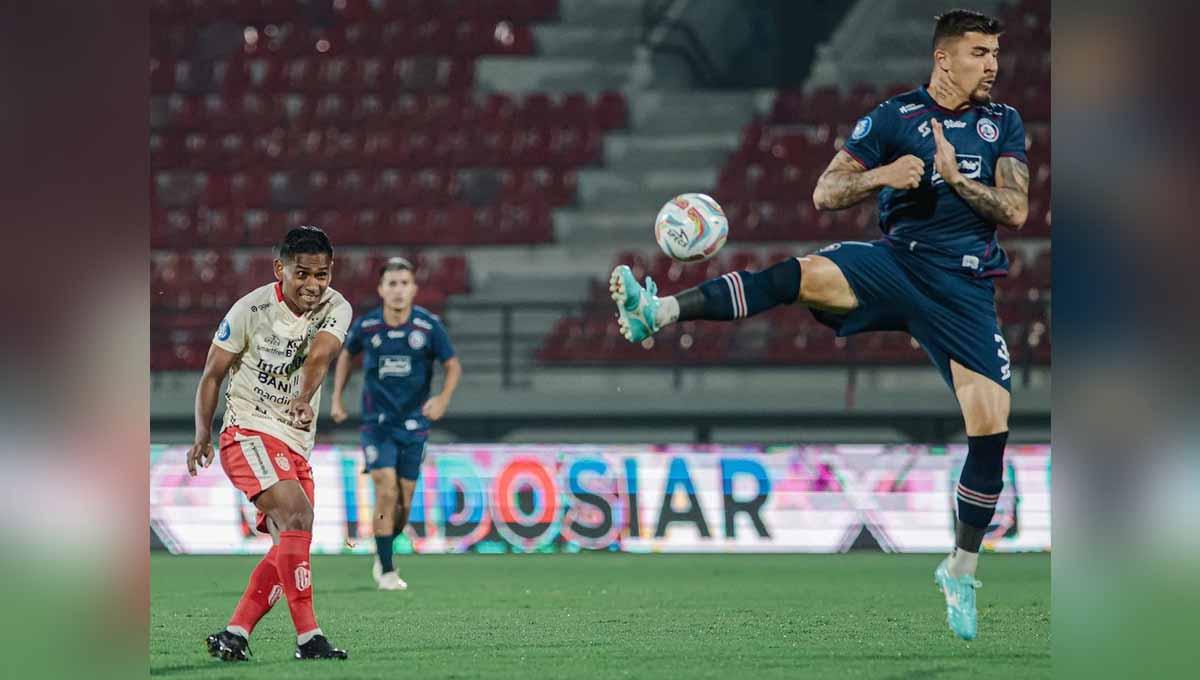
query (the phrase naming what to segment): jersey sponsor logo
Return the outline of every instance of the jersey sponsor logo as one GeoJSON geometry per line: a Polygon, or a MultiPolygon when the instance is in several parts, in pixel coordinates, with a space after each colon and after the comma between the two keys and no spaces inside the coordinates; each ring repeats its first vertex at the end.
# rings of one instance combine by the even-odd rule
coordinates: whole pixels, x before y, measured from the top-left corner
{"type": "Polygon", "coordinates": [[[979,258],[973,255],[964,255],[962,259],[961,266],[965,268],[968,268],[973,270],[978,268],[980,263],[979,258]]]}
{"type": "Polygon", "coordinates": [[[942,121],[945,128],[950,129],[956,129],[968,127],[966,122],[952,119],[946,119],[942,121]]]}
{"type": "MultiPolygon", "coordinates": [[[[970,179],[980,179],[982,168],[982,157],[978,155],[968,154],[958,154],[957,157],[959,170],[963,177],[970,179]]],[[[935,168],[931,177],[931,182],[935,184],[943,182],[943,178],[935,168]]]]}
{"type": "Polygon", "coordinates": [[[392,330],[387,333],[387,337],[390,339],[397,339],[405,337],[406,333],[405,331],[397,330],[392,330]]]}
{"type": "Polygon", "coordinates": [[[870,132],[872,125],[872,120],[868,117],[862,117],[856,124],[852,133],[851,138],[853,140],[859,140],[865,137],[870,132]]]}
{"type": "Polygon", "coordinates": [[[429,322],[419,318],[413,319],[413,325],[429,330],[433,330],[433,325],[429,322]]]}
{"type": "Polygon", "coordinates": [[[361,323],[361,327],[364,329],[378,325],[380,325],[383,321],[376,319],[366,319],[361,323]]]}
{"type": "Polygon", "coordinates": [[[378,378],[395,377],[408,377],[411,373],[411,357],[404,355],[399,355],[395,356],[381,356],[379,361],[378,374],[378,378]]]}
{"type": "Polygon", "coordinates": [[[216,336],[217,340],[222,341],[227,341],[231,335],[231,327],[228,319],[223,319],[219,326],[216,336]]]}
{"type": "Polygon", "coordinates": [[[925,105],[921,103],[910,103],[912,104],[907,104],[899,108],[899,113],[904,114],[923,108],[925,105]]]}
{"type": "Polygon", "coordinates": [[[290,463],[286,455],[282,453],[278,453],[275,458],[276,463],[278,468],[283,471],[286,472],[290,470],[290,463]]]}
{"type": "Polygon", "coordinates": [[[378,348],[382,345],[382,338],[378,333],[371,338],[370,342],[373,348],[378,348]]]}
{"type": "Polygon", "coordinates": [[[977,132],[983,140],[990,143],[998,140],[1000,135],[999,127],[992,121],[986,118],[980,118],[976,125],[977,132]]]}
{"type": "Polygon", "coordinates": [[[423,349],[427,343],[427,337],[425,333],[415,329],[408,337],[408,343],[411,348],[415,350],[423,349]]]}

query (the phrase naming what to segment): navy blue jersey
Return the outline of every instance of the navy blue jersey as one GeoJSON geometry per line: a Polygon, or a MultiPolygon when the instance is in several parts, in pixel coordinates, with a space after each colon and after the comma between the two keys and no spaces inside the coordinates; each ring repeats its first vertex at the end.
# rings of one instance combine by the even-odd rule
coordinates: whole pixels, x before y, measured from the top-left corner
{"type": "Polygon", "coordinates": [[[345,349],[352,354],[364,353],[364,382],[362,410],[364,424],[378,424],[389,425],[422,435],[428,430],[429,422],[421,413],[422,406],[429,397],[435,360],[444,362],[455,355],[448,336],[439,318],[422,307],[414,306],[407,322],[397,327],[390,326],[384,321],[382,308],[377,308],[354,320],[346,336],[345,349]]]}
{"type": "Polygon", "coordinates": [[[882,189],[878,196],[881,230],[891,239],[908,245],[915,241],[944,256],[954,267],[966,267],[978,276],[997,275],[1007,271],[1008,261],[996,238],[996,225],[977,214],[940,176],[934,168],[935,142],[929,120],[935,116],[942,123],[946,139],[956,150],[960,170],[964,176],[994,187],[996,164],[1002,156],[1012,156],[1026,163],[1024,126],[1018,112],[1010,106],[995,103],[984,106],[970,106],[955,112],[938,105],[929,93],[926,85],[885,101],[857,123],[843,149],[869,170],[910,154],[922,159],[925,164],[925,174],[919,186],[913,190],[882,189]]]}

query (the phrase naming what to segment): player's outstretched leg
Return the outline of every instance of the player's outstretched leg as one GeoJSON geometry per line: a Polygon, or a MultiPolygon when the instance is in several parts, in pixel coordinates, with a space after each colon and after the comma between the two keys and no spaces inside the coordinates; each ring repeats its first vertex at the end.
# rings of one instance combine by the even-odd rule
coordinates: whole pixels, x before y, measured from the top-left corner
{"type": "Polygon", "coordinates": [[[628,266],[620,264],[610,276],[610,290],[617,305],[622,335],[632,342],[639,342],[672,323],[691,320],[731,321],[755,315],[780,305],[796,303],[800,293],[802,267],[796,258],[789,258],[758,272],[738,271],[728,273],[671,296],[658,298],[655,283],[647,276],[645,289],[639,285],[628,266]]]}

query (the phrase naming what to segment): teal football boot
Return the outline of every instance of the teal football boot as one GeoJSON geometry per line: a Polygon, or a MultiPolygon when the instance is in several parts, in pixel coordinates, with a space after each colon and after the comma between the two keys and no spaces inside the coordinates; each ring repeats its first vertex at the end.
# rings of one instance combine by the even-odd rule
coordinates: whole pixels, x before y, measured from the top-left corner
{"type": "Polygon", "coordinates": [[[951,576],[948,570],[948,557],[939,564],[934,573],[935,582],[945,597],[947,616],[947,623],[950,629],[963,640],[974,640],[977,635],[976,589],[983,585],[971,575],[965,575],[958,577],[951,576]]]}
{"type": "Polygon", "coordinates": [[[620,330],[623,336],[632,343],[639,343],[660,330],[656,323],[656,316],[660,302],[656,297],[657,287],[648,275],[645,280],[645,288],[639,285],[630,268],[624,264],[614,269],[610,277],[610,291],[618,309],[620,330]]]}

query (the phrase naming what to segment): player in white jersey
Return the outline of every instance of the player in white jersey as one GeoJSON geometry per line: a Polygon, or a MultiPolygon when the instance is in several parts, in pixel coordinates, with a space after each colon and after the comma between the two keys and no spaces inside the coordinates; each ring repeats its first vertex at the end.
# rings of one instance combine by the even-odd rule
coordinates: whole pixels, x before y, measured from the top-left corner
{"type": "Polygon", "coordinates": [[[347,652],[332,647],[316,623],[312,602],[312,576],[309,557],[313,519],[313,477],[308,461],[313,445],[320,389],[332,359],[339,353],[352,317],[352,307],[330,284],[334,252],[326,234],[315,226],[290,229],[279,249],[274,266],[277,281],[260,287],[236,302],[219,326],[208,355],[196,397],[195,414],[196,437],[188,455],[188,472],[194,476],[198,466],[208,467],[213,459],[211,428],[219,387],[228,372],[227,404],[219,442],[222,467],[230,481],[259,508],[258,530],[270,532],[275,544],[256,567],[226,629],[207,637],[209,653],[225,661],[248,660],[248,639],[254,627],[281,596],[286,598],[297,634],[296,658],[347,658],[347,652]]]}

